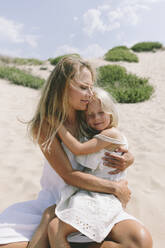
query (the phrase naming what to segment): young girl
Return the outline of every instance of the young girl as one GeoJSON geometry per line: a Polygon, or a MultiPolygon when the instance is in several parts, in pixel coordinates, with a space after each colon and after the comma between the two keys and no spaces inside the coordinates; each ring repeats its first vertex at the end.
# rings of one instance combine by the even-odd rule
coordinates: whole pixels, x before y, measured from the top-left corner
{"type": "MultiPolygon", "coordinates": [[[[57,220],[57,229],[61,231],[55,233],[53,242],[51,243],[56,245],[50,247],[70,247],[66,238],[69,233],[79,231],[91,239],[97,242],[103,241],[110,232],[115,223],[122,220],[122,216],[126,214],[123,209],[120,201],[114,195],[92,192],[70,186],[66,186],[61,193],[61,199],[56,208],[55,213],[60,220],[57,220]]],[[[102,159],[106,150],[111,152],[115,152],[115,149],[124,146],[127,148],[127,143],[126,139],[117,128],[118,122],[118,115],[114,104],[111,97],[107,92],[100,88],[94,88],[94,94],[88,105],[88,108],[86,112],[86,120],[90,130],[96,132],[92,139],[81,144],[77,139],[72,136],[70,132],[66,130],[63,125],[59,130],[59,135],[63,142],[69,149],[72,153],[76,155],[76,160],[83,166],[86,173],[89,173],[101,178],[118,181],[125,177],[125,172],[121,172],[117,174],[111,175],[109,173],[109,168],[104,165],[102,159]]]]}

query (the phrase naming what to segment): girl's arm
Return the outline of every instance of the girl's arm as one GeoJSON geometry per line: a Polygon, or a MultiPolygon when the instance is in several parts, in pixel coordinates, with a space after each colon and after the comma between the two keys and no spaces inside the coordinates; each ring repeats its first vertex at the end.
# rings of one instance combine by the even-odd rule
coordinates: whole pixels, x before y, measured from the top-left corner
{"type": "Polygon", "coordinates": [[[117,182],[107,180],[79,171],[73,169],[68,158],[61,145],[58,139],[55,137],[53,141],[51,146],[50,151],[44,150],[42,146],[42,145],[45,140],[46,134],[45,130],[48,128],[44,124],[42,129],[40,137],[38,142],[43,153],[49,163],[52,167],[67,184],[81,188],[86,190],[105,193],[113,194],[117,197],[118,197],[121,202],[123,202],[127,203],[130,197],[130,191],[127,186],[125,181],[117,182]]]}
{"type": "MultiPolygon", "coordinates": [[[[106,147],[110,148],[111,145],[114,148],[119,148],[120,146],[121,145],[112,144],[108,141],[104,141],[100,139],[94,138],[93,138],[86,142],[82,143],[77,140],[64,126],[65,125],[62,125],[59,130],[58,133],[60,137],[63,142],[69,149],[73,154],[78,155],[88,154],[97,152],[106,147]]],[[[112,129],[107,129],[101,132],[103,134],[114,139],[116,139],[120,140],[121,138],[118,131],[117,132],[116,128],[110,128],[112,129]]]]}

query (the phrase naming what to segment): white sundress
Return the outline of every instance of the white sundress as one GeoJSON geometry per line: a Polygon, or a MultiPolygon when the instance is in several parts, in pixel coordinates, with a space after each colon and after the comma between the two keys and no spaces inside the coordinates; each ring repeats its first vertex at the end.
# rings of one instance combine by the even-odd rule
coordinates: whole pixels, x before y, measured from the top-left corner
{"type": "MultiPolygon", "coordinates": [[[[5,244],[17,242],[26,242],[30,241],[33,235],[41,220],[43,213],[45,209],[59,201],[61,194],[62,189],[67,184],[63,180],[55,171],[50,165],[46,159],[45,161],[44,167],[40,183],[41,181],[41,190],[38,195],[37,199],[29,201],[24,202],[20,202],[12,205],[5,209],[0,215],[0,244],[5,244]]],[[[86,242],[91,242],[91,240],[85,236],[80,233],[74,233],[68,236],[68,240],[71,242],[79,242],[77,243],[86,242]]],[[[82,170],[82,166],[78,165],[73,154],[62,144],[64,149],[68,156],[73,168],[76,170],[82,170]]]]}
{"type": "MultiPolygon", "coordinates": [[[[61,199],[56,208],[55,212],[59,219],[60,219],[64,222],[69,224],[88,237],[92,240],[98,242],[102,242],[110,232],[114,225],[119,222],[126,219],[132,219],[136,220],[134,217],[126,213],[123,209],[121,203],[118,198],[111,194],[100,193],[92,192],[67,185],[63,190],[61,194],[61,199]]],[[[106,150],[104,149],[96,153],[86,155],[76,156],[76,160],[82,165],[86,167],[84,172],[106,179],[113,181],[117,181],[125,178],[127,172],[121,172],[117,174],[113,175],[107,173],[115,169],[104,166],[102,158],[106,150]]],[[[123,142],[106,136],[101,134],[95,136],[96,138],[104,140],[114,144],[119,144],[124,145],[127,149],[127,142],[125,137],[123,142]]]]}
{"type": "MultiPolygon", "coordinates": [[[[38,195],[37,199],[29,201],[24,202],[20,202],[6,208],[0,215],[0,244],[5,244],[17,242],[26,242],[30,241],[33,235],[41,220],[44,210],[50,206],[59,202],[61,196],[61,192],[67,184],[63,180],[55,171],[50,165],[46,159],[45,161],[44,167],[40,183],[41,181],[41,190],[38,195]]],[[[93,242],[93,240],[88,238],[88,237],[81,233],[77,232],[69,235],[68,240],[71,242],[76,242],[80,243],[89,242],[93,242]]],[[[64,144],[63,147],[74,169],[82,171],[83,167],[76,162],[75,157],[64,144]]],[[[123,211],[117,219],[116,217],[116,223],[117,223],[123,220],[130,219],[136,219],[130,215],[123,211]]],[[[66,186],[69,188],[69,185],[66,186]]]]}

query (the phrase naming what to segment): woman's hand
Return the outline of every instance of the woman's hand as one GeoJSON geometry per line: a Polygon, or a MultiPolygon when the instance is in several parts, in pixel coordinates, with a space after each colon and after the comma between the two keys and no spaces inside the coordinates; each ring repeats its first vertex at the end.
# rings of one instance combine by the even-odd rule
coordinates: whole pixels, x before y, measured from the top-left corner
{"type": "Polygon", "coordinates": [[[114,154],[116,153],[111,154],[108,152],[105,153],[105,157],[103,157],[104,163],[104,165],[110,167],[115,168],[115,170],[108,173],[111,174],[116,174],[123,171],[128,167],[134,162],[134,158],[132,154],[126,149],[122,148],[118,148],[117,147],[116,152],[121,152],[122,154],[123,155],[114,154]]]}
{"type": "Polygon", "coordinates": [[[129,188],[128,187],[128,182],[125,180],[121,180],[115,183],[117,184],[116,187],[116,191],[115,195],[120,201],[123,207],[124,208],[125,208],[127,204],[131,197],[131,192],[129,188]]]}

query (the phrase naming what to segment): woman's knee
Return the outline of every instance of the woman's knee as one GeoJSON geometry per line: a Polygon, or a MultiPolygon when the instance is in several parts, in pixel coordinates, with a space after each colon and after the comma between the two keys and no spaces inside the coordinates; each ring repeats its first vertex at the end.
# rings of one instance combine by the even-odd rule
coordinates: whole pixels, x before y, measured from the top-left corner
{"type": "Polygon", "coordinates": [[[42,222],[47,223],[49,223],[54,217],[55,219],[55,209],[56,205],[53,205],[51,206],[46,209],[45,210],[43,213],[42,218],[42,222]]]}
{"type": "Polygon", "coordinates": [[[58,218],[55,218],[49,222],[48,227],[48,235],[53,235],[54,233],[54,236],[57,232],[59,224],[58,218]]]}
{"type": "Polygon", "coordinates": [[[135,225],[135,229],[134,227],[131,232],[128,233],[128,243],[132,244],[132,247],[141,248],[152,248],[152,240],[151,236],[149,232],[145,227],[141,225],[137,225],[136,227],[135,225]]]}
{"type": "Polygon", "coordinates": [[[108,240],[109,239],[115,242],[122,244],[124,248],[133,248],[131,247],[140,248],[152,248],[152,239],[150,234],[146,228],[138,222],[133,220],[126,220],[120,222],[114,226],[111,232],[108,236],[108,240]]]}
{"type": "Polygon", "coordinates": [[[136,223],[131,224],[130,229],[129,227],[126,236],[125,234],[125,239],[123,239],[123,244],[124,242],[126,248],[128,247],[145,248],[152,248],[152,239],[150,234],[146,228],[142,225],[140,223],[134,222],[136,223]]]}

